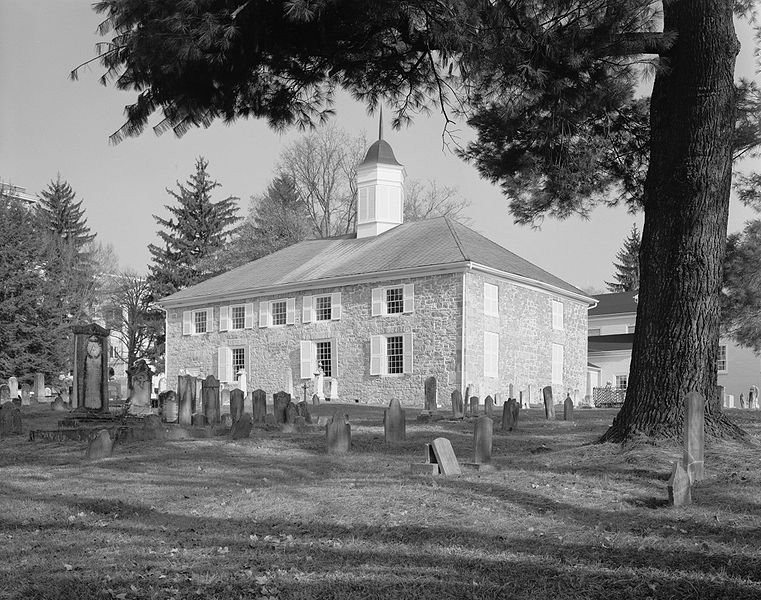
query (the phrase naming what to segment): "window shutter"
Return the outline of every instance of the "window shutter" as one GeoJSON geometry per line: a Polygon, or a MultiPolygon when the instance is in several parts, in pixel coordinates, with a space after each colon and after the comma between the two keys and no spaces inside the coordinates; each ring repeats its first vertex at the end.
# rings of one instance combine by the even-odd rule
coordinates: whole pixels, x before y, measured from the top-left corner
{"type": "Polygon", "coordinates": [[[244,306],[245,316],[245,320],[244,327],[247,329],[254,329],[254,303],[246,303],[244,306]]]}
{"type": "Polygon", "coordinates": [[[312,360],[313,354],[313,348],[317,349],[311,341],[300,341],[300,379],[311,379],[314,371],[312,360]]]}
{"type": "Polygon", "coordinates": [[[207,333],[215,331],[214,326],[214,318],[213,320],[214,313],[214,309],[212,308],[208,308],[206,309],[207,317],[207,333]]]}
{"type": "Polygon", "coordinates": [[[371,316],[380,316],[383,312],[383,288],[372,288],[372,305],[371,316]]]}
{"type": "Polygon", "coordinates": [[[380,335],[372,335],[370,342],[370,375],[381,375],[385,373],[384,364],[385,352],[386,346],[385,341],[385,337],[380,335]]]}
{"type": "Polygon", "coordinates": [[[413,373],[413,333],[405,333],[403,336],[403,373],[413,373]]]}
{"type": "Polygon", "coordinates": [[[291,325],[295,324],[295,311],[296,313],[295,304],[295,298],[288,298],[286,301],[286,324],[291,325]]]}
{"type": "Polygon", "coordinates": [[[230,306],[220,306],[220,332],[224,331],[228,331],[230,328],[230,306]]]}
{"type": "MultiPolygon", "coordinates": [[[[337,344],[337,340],[334,338],[330,340],[331,353],[332,369],[332,377],[334,378],[338,377],[338,365],[337,344]]],[[[316,345],[315,350],[316,352],[316,345]]],[[[316,354],[315,359],[316,361],[316,354]]]]}
{"type": "Polygon", "coordinates": [[[563,330],[564,326],[563,319],[563,302],[556,300],[552,300],[552,323],[553,329],[559,330],[563,330]]]}
{"type": "Polygon", "coordinates": [[[405,284],[403,287],[403,313],[410,313],[414,312],[414,284],[405,284]]]}
{"type": "Polygon", "coordinates": [[[183,335],[191,335],[193,332],[193,326],[192,311],[183,311],[183,326],[182,331],[183,335]]]}
{"type": "Polygon", "coordinates": [[[342,311],[341,298],[341,292],[331,293],[331,320],[340,320],[342,311]]]}
{"type": "Polygon", "coordinates": [[[269,302],[265,301],[259,301],[259,328],[265,328],[269,326],[270,317],[269,312],[269,302]]]}
{"type": "Polygon", "coordinates": [[[227,347],[220,347],[218,350],[218,380],[225,382],[231,382],[234,380],[232,372],[232,349],[227,347]]]}
{"type": "Polygon", "coordinates": [[[308,323],[312,321],[312,296],[305,295],[303,298],[302,319],[302,323],[308,323]]]}

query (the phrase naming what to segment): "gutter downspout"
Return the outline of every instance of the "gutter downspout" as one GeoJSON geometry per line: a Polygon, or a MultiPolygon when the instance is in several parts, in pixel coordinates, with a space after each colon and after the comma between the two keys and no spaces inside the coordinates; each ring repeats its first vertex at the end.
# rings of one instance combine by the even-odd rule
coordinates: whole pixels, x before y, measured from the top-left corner
{"type": "Polygon", "coordinates": [[[466,300],[467,296],[466,291],[466,284],[467,270],[463,271],[462,280],[462,308],[461,345],[461,366],[460,370],[461,374],[460,393],[464,396],[467,383],[466,364],[466,342],[467,338],[466,334],[467,324],[467,320],[466,316],[467,310],[467,304],[466,300]]]}

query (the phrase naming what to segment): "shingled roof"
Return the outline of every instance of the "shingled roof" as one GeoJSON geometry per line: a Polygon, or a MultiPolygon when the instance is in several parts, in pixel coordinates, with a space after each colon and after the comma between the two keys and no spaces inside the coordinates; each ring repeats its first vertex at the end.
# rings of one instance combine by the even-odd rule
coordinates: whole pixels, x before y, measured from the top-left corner
{"type": "Polygon", "coordinates": [[[513,275],[543,287],[550,287],[588,300],[587,294],[463,225],[444,217],[405,223],[379,235],[357,239],[355,235],[304,241],[185,289],[163,299],[160,304],[185,304],[210,298],[242,296],[251,293],[274,293],[281,287],[330,285],[345,277],[370,278],[386,275],[393,277],[395,272],[407,269],[436,269],[463,266],[471,263],[513,275]]]}
{"type": "Polygon", "coordinates": [[[637,312],[637,291],[628,291],[626,292],[603,294],[596,294],[595,298],[598,302],[597,306],[589,310],[589,317],[609,316],[619,314],[628,314],[637,312]]]}

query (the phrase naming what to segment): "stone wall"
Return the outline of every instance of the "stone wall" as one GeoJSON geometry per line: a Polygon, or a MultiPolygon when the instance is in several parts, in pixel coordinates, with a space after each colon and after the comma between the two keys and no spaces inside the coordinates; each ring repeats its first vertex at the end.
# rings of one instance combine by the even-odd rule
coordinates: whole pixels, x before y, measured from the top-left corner
{"type": "Polygon", "coordinates": [[[561,403],[567,391],[574,397],[574,391],[578,390],[577,400],[583,398],[586,378],[587,350],[587,307],[585,303],[540,290],[527,287],[500,278],[475,271],[465,274],[466,306],[466,344],[464,376],[465,384],[473,385],[480,398],[497,393],[501,402],[508,397],[510,383],[514,384],[514,397],[519,398],[519,391],[530,392],[532,403],[540,403],[540,388],[552,384],[554,398],[561,403]],[[486,377],[484,373],[484,331],[499,333],[499,369],[497,378],[486,377]],[[497,284],[499,303],[498,317],[484,315],[484,283],[497,284]],[[564,351],[564,363],[562,383],[552,383],[552,343],[562,344],[564,351]],[[561,331],[552,328],[552,299],[562,301],[564,326],[561,331]]]}
{"type": "MultiPolygon", "coordinates": [[[[219,332],[220,307],[226,303],[197,305],[183,310],[213,308],[210,333],[182,335],[183,308],[167,309],[167,380],[169,389],[174,389],[181,370],[196,375],[219,375],[218,348],[225,347],[245,347],[249,390],[260,388],[270,394],[287,387],[287,378],[291,373],[295,395],[302,396],[302,383],[307,383],[307,397],[313,394],[313,380],[300,378],[300,341],[334,339],[336,352],[334,362],[340,402],[358,401],[386,405],[393,396],[404,405],[422,407],[424,402],[424,380],[432,374],[439,380],[439,403],[448,407],[449,392],[461,383],[459,348],[462,332],[462,273],[406,279],[391,280],[306,291],[311,296],[341,292],[342,315],[340,320],[302,323],[303,292],[240,300],[234,304],[254,303],[254,328],[219,332]],[[373,334],[413,333],[413,370],[411,374],[378,376],[370,374],[370,339],[373,334]],[[371,317],[372,288],[414,283],[414,313],[371,317]],[[263,328],[258,327],[259,301],[281,300],[295,297],[295,324],[263,328]]],[[[326,378],[325,393],[330,390],[330,382],[326,378]]]]}

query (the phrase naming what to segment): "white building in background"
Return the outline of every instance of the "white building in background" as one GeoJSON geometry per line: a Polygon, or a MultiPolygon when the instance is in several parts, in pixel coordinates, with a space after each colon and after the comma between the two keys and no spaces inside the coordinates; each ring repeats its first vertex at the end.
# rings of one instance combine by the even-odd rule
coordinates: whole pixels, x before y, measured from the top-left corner
{"type": "Polygon", "coordinates": [[[0,178],[0,191],[10,197],[20,201],[29,207],[34,206],[37,202],[37,197],[27,193],[26,188],[15,185],[0,178]]]}

